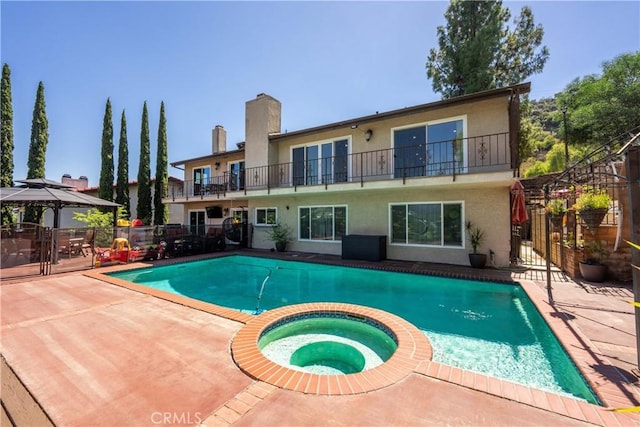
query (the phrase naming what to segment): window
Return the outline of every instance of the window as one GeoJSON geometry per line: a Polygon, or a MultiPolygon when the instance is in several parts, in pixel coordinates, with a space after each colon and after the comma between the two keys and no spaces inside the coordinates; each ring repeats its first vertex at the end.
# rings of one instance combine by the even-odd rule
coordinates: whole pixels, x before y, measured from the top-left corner
{"type": "Polygon", "coordinates": [[[191,234],[199,235],[203,235],[205,232],[205,210],[199,211],[189,211],[189,228],[191,234]]]}
{"type": "Polygon", "coordinates": [[[273,225],[277,223],[277,208],[256,208],[255,213],[255,217],[256,225],[273,225]]]}
{"type": "Polygon", "coordinates": [[[318,206],[314,207],[299,207],[299,224],[300,240],[340,241],[347,230],[347,223],[346,206],[318,206]]]}
{"type": "Polygon", "coordinates": [[[292,148],[293,176],[293,181],[294,185],[311,185],[341,182],[346,182],[348,178],[348,155],[349,139],[342,139],[338,140],[323,142],[292,148]]]}
{"type": "Polygon", "coordinates": [[[240,161],[238,162],[229,163],[229,190],[232,191],[244,190],[245,184],[245,161],[240,161]]]}
{"type": "Polygon", "coordinates": [[[199,195],[205,191],[206,187],[210,184],[211,174],[211,169],[208,165],[206,167],[193,168],[193,188],[194,192],[193,195],[199,195]]]}
{"type": "Polygon", "coordinates": [[[464,143],[465,117],[457,119],[450,119],[407,128],[397,129],[393,131],[394,145],[394,174],[395,178],[444,175],[455,173],[462,173],[465,169],[465,155],[466,147],[464,143]]]}
{"type": "Polygon", "coordinates": [[[463,227],[462,202],[431,202],[429,203],[397,204],[390,205],[390,221],[391,244],[452,247],[463,247],[463,227]]]}

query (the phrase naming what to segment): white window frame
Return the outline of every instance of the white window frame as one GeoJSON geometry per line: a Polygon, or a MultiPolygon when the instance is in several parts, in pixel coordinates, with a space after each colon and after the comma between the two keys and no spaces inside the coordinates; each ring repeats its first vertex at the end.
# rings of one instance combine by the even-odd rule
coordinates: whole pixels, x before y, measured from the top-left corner
{"type": "Polygon", "coordinates": [[[192,231],[194,227],[199,227],[200,225],[191,223],[191,217],[194,213],[199,215],[200,213],[203,215],[204,223],[201,225],[206,227],[206,226],[209,222],[209,220],[206,213],[206,209],[199,208],[195,209],[189,209],[187,215],[188,215],[187,220],[187,227],[189,228],[190,232],[192,231]]]}
{"type": "Polygon", "coordinates": [[[272,227],[277,224],[279,220],[278,211],[278,207],[256,207],[254,211],[255,226],[260,227],[272,227]],[[275,221],[272,223],[267,222],[263,223],[258,222],[258,211],[264,211],[264,215],[265,219],[268,218],[269,211],[274,211],[275,215],[275,221]]]}
{"type": "MultiPolygon", "coordinates": [[[[389,245],[393,246],[414,247],[448,249],[466,249],[466,230],[465,226],[466,222],[465,217],[465,202],[462,200],[439,200],[437,201],[393,202],[388,203],[388,235],[389,245]],[[446,204],[459,204],[461,211],[460,225],[461,227],[461,246],[444,244],[444,233],[441,227],[441,243],[440,245],[427,244],[409,243],[405,240],[405,243],[393,242],[392,206],[405,206],[406,209],[411,205],[435,205],[440,204],[440,212],[441,226],[444,227],[444,221],[442,220],[443,206],[446,204]]],[[[408,233],[406,238],[408,239],[408,233]]]]}
{"type": "MultiPolygon", "coordinates": [[[[195,175],[195,170],[200,169],[200,170],[207,169],[208,167],[209,171],[208,180],[211,181],[212,177],[212,171],[215,169],[209,164],[203,164],[201,165],[197,165],[192,167],[191,172],[191,179],[195,184],[195,180],[194,173],[195,175]]],[[[201,182],[202,185],[206,185],[210,183],[211,182],[201,182]]],[[[206,179],[203,176],[203,181],[206,179]]]]}
{"type": "Polygon", "coordinates": [[[344,204],[338,205],[316,205],[298,206],[298,216],[297,220],[298,230],[298,235],[297,237],[299,241],[308,242],[316,242],[331,243],[342,242],[342,240],[336,240],[335,219],[335,208],[345,208],[345,228],[344,235],[348,235],[348,205],[344,204]],[[319,239],[305,238],[301,238],[302,228],[300,225],[300,213],[301,209],[312,209],[315,208],[333,208],[333,222],[332,226],[333,236],[332,240],[319,239]]]}

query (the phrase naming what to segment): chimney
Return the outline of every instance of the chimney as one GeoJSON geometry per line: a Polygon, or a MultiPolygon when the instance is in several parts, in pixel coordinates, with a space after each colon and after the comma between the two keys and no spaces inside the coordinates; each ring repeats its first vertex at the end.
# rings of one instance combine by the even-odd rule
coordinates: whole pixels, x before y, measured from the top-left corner
{"type": "Polygon", "coordinates": [[[77,179],[73,179],[70,174],[63,174],[61,182],[64,184],[70,185],[79,190],[82,190],[88,188],[88,178],[85,176],[81,176],[77,179]]]}
{"type": "Polygon", "coordinates": [[[245,163],[247,168],[261,166],[275,162],[278,159],[272,158],[269,148],[269,134],[281,133],[281,103],[276,99],[264,93],[259,93],[254,100],[246,101],[245,126],[245,163]]]}
{"type": "Polygon", "coordinates": [[[216,125],[212,132],[212,153],[214,154],[221,153],[226,151],[226,130],[220,125],[216,125]]]}

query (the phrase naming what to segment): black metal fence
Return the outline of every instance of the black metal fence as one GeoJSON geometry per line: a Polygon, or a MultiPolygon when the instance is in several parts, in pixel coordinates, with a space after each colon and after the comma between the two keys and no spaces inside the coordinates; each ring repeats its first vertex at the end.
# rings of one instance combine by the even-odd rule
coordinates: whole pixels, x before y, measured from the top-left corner
{"type": "Polygon", "coordinates": [[[627,176],[629,172],[624,156],[631,145],[638,144],[640,126],[602,145],[563,171],[550,177],[549,181],[528,192],[528,203],[531,209],[530,232],[523,244],[529,246],[531,256],[523,260],[523,264],[531,268],[544,268],[548,258],[552,266],[574,279],[583,279],[582,271],[583,264],[603,264],[609,267],[606,278],[623,282],[631,280],[631,247],[624,242],[630,238],[632,225],[631,218],[632,207],[630,193],[634,184],[628,181],[627,176]],[[608,207],[602,209],[595,223],[591,221],[587,211],[581,210],[579,201],[584,194],[597,194],[609,200],[608,207]],[[552,215],[544,209],[553,200],[565,208],[561,214],[552,215]]]}
{"type": "Polygon", "coordinates": [[[138,261],[197,254],[225,250],[228,242],[221,227],[208,225],[196,226],[185,226],[177,224],[145,227],[121,227],[53,228],[45,227],[35,224],[21,223],[2,227],[0,233],[1,262],[0,267],[3,280],[27,276],[43,275],[88,269],[109,263],[138,261]]]}
{"type": "Polygon", "coordinates": [[[382,149],[365,152],[314,158],[249,168],[241,170],[237,173],[226,172],[222,175],[198,180],[185,181],[182,189],[175,187],[169,195],[172,199],[210,196],[223,197],[229,192],[259,190],[303,186],[330,185],[353,182],[364,183],[368,181],[393,180],[404,180],[408,178],[423,177],[450,176],[454,179],[456,175],[474,173],[508,170],[512,168],[508,132],[489,135],[430,143],[425,142],[407,147],[382,149]]]}

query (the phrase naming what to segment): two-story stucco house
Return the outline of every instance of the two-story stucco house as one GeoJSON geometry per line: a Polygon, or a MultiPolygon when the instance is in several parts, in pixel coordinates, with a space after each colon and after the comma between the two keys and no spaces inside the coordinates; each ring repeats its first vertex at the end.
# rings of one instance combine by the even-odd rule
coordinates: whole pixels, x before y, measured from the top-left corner
{"type": "Polygon", "coordinates": [[[218,125],[212,132],[212,153],[170,164],[185,170],[183,188],[170,194],[165,202],[184,205],[185,223],[191,225],[220,225],[226,217],[245,218],[249,225],[248,245],[255,248],[273,248],[266,231],[276,222],[288,224],[295,232],[288,250],[340,255],[344,235],[386,235],[386,258],[468,265],[469,246],[465,224],[470,221],[484,231],[486,237],[480,249],[484,253],[493,252],[495,265],[507,265],[510,258],[510,186],[517,177],[520,117],[520,96],[529,92],[530,84],[526,83],[290,132],[281,132],[281,103],[269,95],[261,94],[246,103],[245,141],[232,151],[226,151],[226,130],[218,125]]]}

